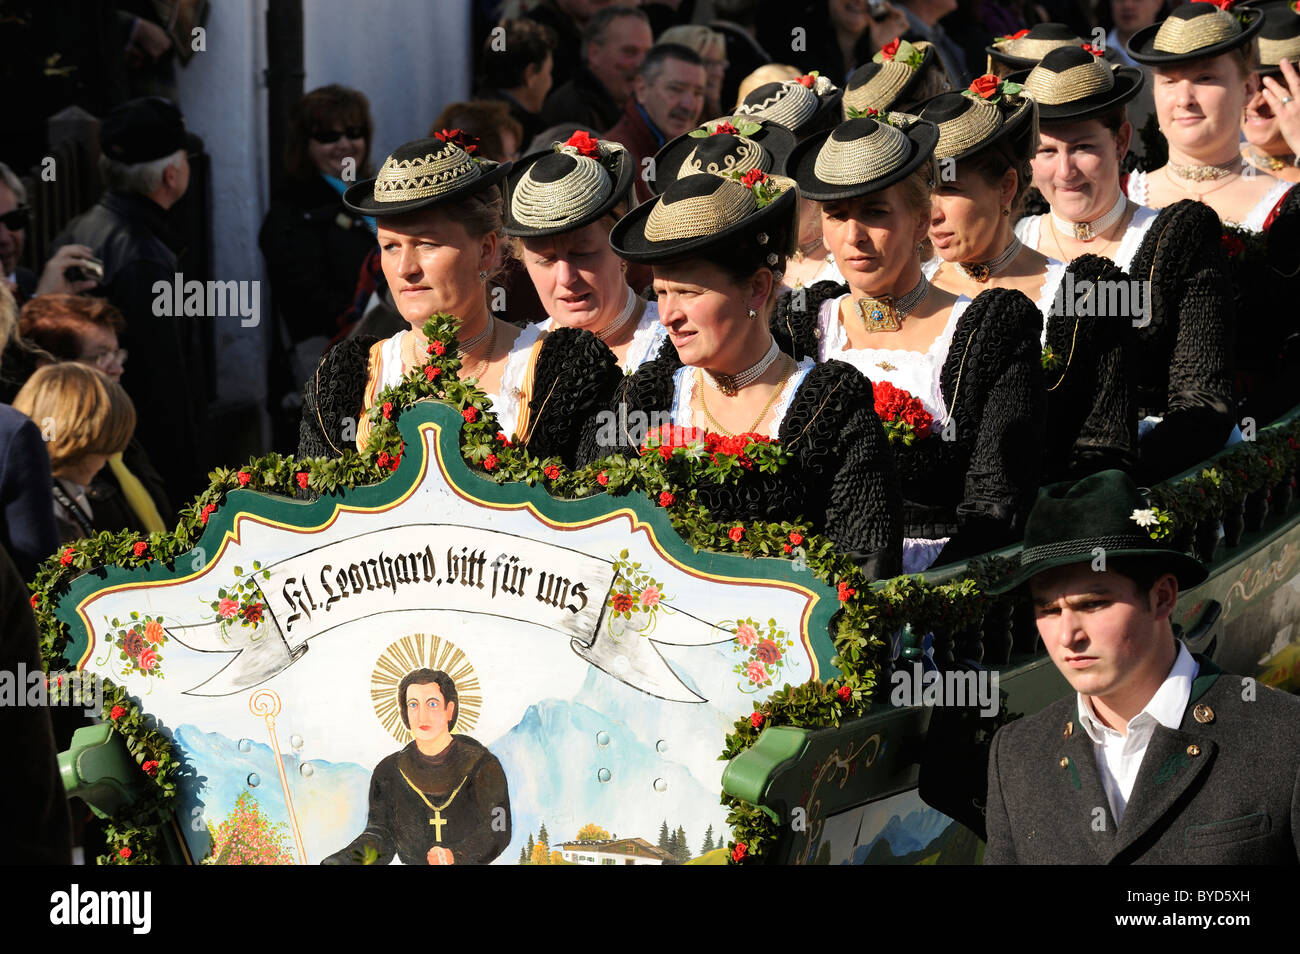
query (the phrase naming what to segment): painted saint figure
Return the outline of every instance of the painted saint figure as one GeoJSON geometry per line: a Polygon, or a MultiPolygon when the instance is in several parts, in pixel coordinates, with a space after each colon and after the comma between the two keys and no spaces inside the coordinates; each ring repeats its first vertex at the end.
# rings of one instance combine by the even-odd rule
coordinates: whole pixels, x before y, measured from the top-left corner
{"type": "Polygon", "coordinates": [[[349,846],[323,860],[325,864],[362,864],[367,847],[378,852],[377,864],[389,864],[396,854],[404,864],[489,864],[511,843],[511,822],[507,780],[499,760],[482,744],[464,735],[451,735],[458,717],[458,696],[454,680],[444,672],[423,668],[407,673],[398,686],[399,712],[414,741],[381,761],[372,772],[367,827],[349,846]]]}

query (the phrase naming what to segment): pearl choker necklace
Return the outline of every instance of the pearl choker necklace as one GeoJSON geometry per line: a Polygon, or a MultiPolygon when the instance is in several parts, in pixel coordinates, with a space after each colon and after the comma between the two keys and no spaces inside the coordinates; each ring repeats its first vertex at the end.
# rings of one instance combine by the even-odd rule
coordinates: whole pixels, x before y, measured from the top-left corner
{"type": "Polygon", "coordinates": [[[735,396],[741,389],[757,380],[775,360],[779,353],[778,347],[773,337],[764,356],[755,364],[734,375],[719,374],[708,370],[704,377],[714,388],[729,397],[735,396]]]}
{"type": "Polygon", "coordinates": [[[629,286],[627,290],[627,297],[622,310],[618,316],[604,328],[597,332],[596,336],[602,341],[608,341],[619,333],[632,317],[638,299],[629,286]]]}
{"type": "Polygon", "coordinates": [[[959,263],[960,268],[969,277],[979,283],[985,283],[994,275],[1005,269],[1022,248],[1022,244],[1018,238],[1013,237],[1012,241],[1003,252],[987,263],[959,263]]]}
{"type": "Polygon", "coordinates": [[[1089,242],[1106,231],[1123,215],[1127,201],[1122,189],[1115,204],[1105,214],[1090,222],[1072,222],[1057,216],[1053,210],[1050,214],[1054,227],[1061,234],[1083,242],[1089,242]]]}
{"type": "Polygon", "coordinates": [[[488,322],[482,331],[469,339],[458,343],[458,355],[463,359],[465,355],[469,354],[493,332],[494,328],[493,318],[489,316],[488,322]]]}
{"type": "Polygon", "coordinates": [[[1237,158],[1224,163],[1212,164],[1180,165],[1170,162],[1167,166],[1168,171],[1179,178],[1195,182],[1221,180],[1239,171],[1241,160],[1237,158]]]}

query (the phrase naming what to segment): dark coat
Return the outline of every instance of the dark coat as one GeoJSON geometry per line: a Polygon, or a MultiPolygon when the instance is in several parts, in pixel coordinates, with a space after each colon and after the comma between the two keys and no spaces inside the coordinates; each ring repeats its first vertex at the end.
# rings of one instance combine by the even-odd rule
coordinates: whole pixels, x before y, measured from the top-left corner
{"type": "Polygon", "coordinates": [[[622,108],[600,81],[585,65],[579,66],[572,78],[561,85],[555,86],[545,100],[541,116],[545,127],[568,123],[579,124],[599,132],[617,124],[622,113],[622,108]]]}
{"type": "MultiPolygon", "coordinates": [[[[732,484],[696,484],[697,500],[719,520],[808,520],[818,532],[824,532],[871,578],[887,578],[901,572],[902,528],[898,479],[882,426],[873,409],[870,382],[853,367],[833,360],[812,369],[794,394],[777,436],[792,458],[777,474],[751,471],[732,484]]],[[[609,407],[617,419],[635,420],[634,411],[645,415],[645,421],[667,420],[674,402],[674,374],[681,365],[669,342],[656,360],[647,363],[622,383],[609,407]],[[620,418],[619,404],[626,405],[625,417],[620,418]]],[[[616,446],[605,446],[601,435],[607,428],[589,425],[578,456],[581,464],[615,453],[636,456],[641,435],[624,432],[616,446]]]]}
{"type": "Polygon", "coordinates": [[[55,551],[59,543],[53,507],[51,467],[47,450],[39,430],[34,422],[8,405],[0,405],[0,545],[8,552],[22,577],[30,581],[35,575],[37,565],[55,551]]]}
{"type": "Polygon", "coordinates": [[[521,15],[552,29],[557,43],[552,51],[553,61],[552,74],[556,88],[569,80],[582,62],[582,31],[569,15],[560,9],[554,0],[543,0],[521,15]]]}
{"type": "Polygon", "coordinates": [[[630,97],[620,120],[603,134],[601,138],[618,142],[624,145],[635,162],[635,188],[638,204],[650,201],[654,196],[643,173],[645,159],[654,156],[664,143],[664,135],[652,125],[644,111],[637,102],[635,97],[630,97]]]}
{"type": "MultiPolygon", "coordinates": [[[[1042,315],[1030,300],[1018,291],[994,288],[982,292],[959,317],[940,377],[941,392],[952,415],[952,441],[935,432],[911,445],[893,444],[903,496],[904,536],[931,539],[951,537],[935,561],[938,566],[981,554],[1017,541],[1039,486],[1046,398],[1041,363],[1042,315]]],[[[808,287],[803,310],[793,308],[793,295],[782,295],[772,316],[773,332],[782,348],[798,357],[818,355],[818,312],[823,301],[847,293],[848,285],[824,281],[808,287]]]]}
{"type": "MultiPolygon", "coordinates": [[[[105,465],[86,491],[93,513],[91,524],[96,531],[137,531],[147,536],[148,531],[127,500],[115,475],[110,466],[105,465]]],[[[175,527],[177,519],[162,478],[137,440],[133,437],[123,453],[123,462],[129,471],[140,481],[157,509],[164,524],[169,530],[175,527]]]]}
{"type": "Polygon", "coordinates": [[[345,209],[340,196],[320,174],[313,174],[308,180],[288,180],[276,192],[259,234],[259,245],[266,259],[276,313],[284,320],[294,343],[320,334],[331,339],[338,331],[338,320],[351,303],[362,264],[377,242],[363,218],[345,209]]]}
{"type": "Polygon", "coordinates": [[[206,485],[200,440],[206,440],[206,376],[198,343],[210,327],[207,319],[196,317],[161,317],[154,314],[155,282],[163,281],[171,289],[178,269],[175,242],[163,209],[145,197],[108,192],[89,211],[71,221],[51,247],[74,243],[88,245],[105,265],[101,291],[123,314],[127,327],[119,340],[132,353],[120,383],[136,405],[138,437],[176,498],[187,498],[206,485]]]}
{"type": "Polygon", "coordinates": [[[1296,864],[1300,858],[1300,700],[1268,687],[1222,671],[1210,661],[1197,656],[1200,668],[1178,731],[1158,726],[1149,743],[1121,823],[1115,824],[1100,777],[1091,739],[1077,723],[1077,700],[1074,694],[1035,714],[1002,727],[993,739],[988,772],[986,864],[1296,864]]]}

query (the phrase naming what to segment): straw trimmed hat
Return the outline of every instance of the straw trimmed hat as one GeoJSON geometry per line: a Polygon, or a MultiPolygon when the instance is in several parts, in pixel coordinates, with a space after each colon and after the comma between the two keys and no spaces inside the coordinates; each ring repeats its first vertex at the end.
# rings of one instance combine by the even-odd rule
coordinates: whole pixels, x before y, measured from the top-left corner
{"type": "Polygon", "coordinates": [[[592,138],[579,132],[564,143],[526,157],[516,164],[508,176],[504,231],[510,236],[535,237],[557,234],[581,228],[597,220],[630,195],[636,161],[621,144],[592,138]]]}
{"type": "Polygon", "coordinates": [[[1263,25],[1258,35],[1259,71],[1261,76],[1267,75],[1278,76],[1280,72],[1280,60],[1285,58],[1294,63],[1300,60],[1300,12],[1292,2],[1270,2],[1259,7],[1264,13],[1263,25]]]}
{"type": "Polygon", "coordinates": [[[1150,504],[1129,476],[1118,470],[1106,470],[1072,483],[1067,481],[1041,488],[1026,523],[1019,569],[1006,579],[984,588],[994,596],[1017,590],[1042,571],[1095,560],[1102,549],[1107,560],[1122,557],[1159,558],[1177,578],[1180,590],[1189,589],[1204,581],[1209,574],[1201,562],[1152,538],[1138,518],[1149,519],[1150,504]]]}
{"type": "Polygon", "coordinates": [[[1063,47],[1048,54],[1032,70],[1007,77],[1012,81],[1022,85],[1024,93],[1036,100],[1040,122],[1059,121],[1081,121],[1103,113],[1132,99],[1142,88],[1145,82],[1145,72],[1139,68],[1114,65],[1080,47],[1063,47]]]}
{"type": "Polygon", "coordinates": [[[737,116],[713,120],[667,142],[654,156],[655,177],[649,182],[651,190],[658,195],[681,176],[702,173],[726,174],[733,171],[743,173],[755,168],[770,174],[780,173],[789,154],[795,144],[795,137],[790,130],[776,122],[737,116]],[[757,131],[740,130],[750,125],[757,125],[757,131]]]}
{"type": "Polygon", "coordinates": [[[1171,65],[1222,54],[1246,43],[1259,32],[1263,24],[1263,12],[1257,8],[1244,7],[1225,11],[1212,3],[1190,2],[1175,8],[1166,19],[1142,29],[1130,38],[1127,49],[1133,60],[1147,66],[1171,65]]]}
{"type": "Polygon", "coordinates": [[[384,162],[377,176],[355,184],[344,191],[343,202],[348,209],[358,214],[381,217],[403,215],[462,197],[497,183],[511,170],[511,162],[500,163],[473,157],[468,150],[477,150],[477,143],[463,134],[443,139],[436,137],[414,140],[398,147],[384,162]]]}
{"type": "Polygon", "coordinates": [[[814,136],[795,148],[786,164],[804,197],[823,202],[864,195],[882,190],[906,178],[930,159],[940,135],[934,124],[906,114],[892,113],[886,118],[862,117],[845,121],[834,129],[814,136]]]}
{"type": "MultiPolygon", "coordinates": [[[[1035,103],[1030,97],[1004,92],[1008,83],[1004,80],[996,86],[990,97],[964,92],[943,93],[928,101],[919,113],[921,118],[935,124],[940,132],[934,153],[936,158],[961,160],[993,146],[1003,139],[1023,132],[1035,113],[1035,103]]],[[[990,77],[980,77],[971,85],[973,89],[990,77]]]]}
{"type": "MultiPolygon", "coordinates": [[[[710,174],[688,175],[670,184],[661,196],[636,208],[617,223],[610,235],[610,245],[620,257],[630,261],[650,264],[708,256],[709,250],[732,249],[743,243],[768,244],[768,234],[784,226],[792,239],[799,192],[788,178],[751,172],[745,178],[762,178],[762,185],[746,186],[741,177],[710,174]]],[[[772,252],[787,251],[773,247],[772,252]]]]}
{"type": "Polygon", "coordinates": [[[1050,52],[1061,47],[1081,47],[1086,41],[1075,34],[1071,27],[1060,23],[1043,23],[1011,35],[998,38],[985,48],[987,55],[995,62],[1021,69],[1031,69],[1050,52]]]}
{"type": "Polygon", "coordinates": [[[849,78],[841,99],[842,116],[848,120],[850,109],[863,112],[869,109],[885,112],[897,109],[899,105],[915,97],[924,84],[926,71],[940,68],[935,46],[923,40],[905,47],[896,39],[877,53],[872,61],[856,69],[849,78]],[[911,65],[919,53],[919,64],[911,65]]]}
{"type": "Polygon", "coordinates": [[[814,74],[808,74],[797,79],[764,84],[751,91],[736,110],[736,115],[780,124],[796,135],[818,127],[829,111],[837,111],[842,93],[828,78],[814,74]]]}

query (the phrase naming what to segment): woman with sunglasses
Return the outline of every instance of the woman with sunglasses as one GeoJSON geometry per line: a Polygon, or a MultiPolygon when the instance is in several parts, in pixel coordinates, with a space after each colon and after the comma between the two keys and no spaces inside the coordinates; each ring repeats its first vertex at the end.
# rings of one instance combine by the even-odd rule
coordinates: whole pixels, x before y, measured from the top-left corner
{"type": "Polygon", "coordinates": [[[803,194],[821,203],[824,236],[848,284],[810,288],[805,308],[779,309],[773,325],[793,354],[849,363],[875,382],[877,406],[897,431],[920,422],[908,439],[893,443],[903,488],[904,571],[912,572],[976,555],[1017,540],[1039,484],[1045,402],[1040,347],[1042,316],[1022,291],[988,288],[971,301],[934,287],[922,274],[922,248],[931,223],[931,192],[936,176],[933,154],[940,132],[933,123],[895,113],[896,125],[866,117],[850,120],[797,146],[788,163],[803,194]]]}
{"type": "Polygon", "coordinates": [[[299,457],[338,456],[349,442],[362,450],[371,432],[368,413],[385,387],[395,386],[426,361],[430,344],[423,335],[424,324],[434,313],[448,313],[460,320],[457,335],[462,380],[473,378],[488,395],[500,432],[541,458],[555,455],[571,464],[585,419],[603,409],[620,375],[613,354],[590,332],[565,327],[548,332],[536,325],[522,328],[496,316],[488,305],[487,281],[500,262],[503,202],[499,185],[512,165],[474,157],[463,147],[477,147],[459,136],[441,135],[404,144],[387,158],[377,177],[350,187],[343,199],[351,212],[376,218],[381,266],[397,307],[409,327],[384,340],[360,335],[342,341],[327,352],[305,388],[299,445],[299,457]]]}
{"type": "MultiPolygon", "coordinates": [[[[872,578],[896,575],[901,565],[900,501],[896,474],[881,425],[871,406],[870,383],[853,369],[838,362],[797,361],[779,351],[768,322],[782,267],[794,237],[797,191],[791,181],[753,170],[746,173],[685,175],[669,185],[661,196],[624,216],[609,237],[620,257],[652,266],[659,316],[674,348],[623,381],[610,407],[619,421],[670,421],[683,442],[714,440],[741,452],[752,442],[779,441],[791,458],[775,473],[753,468],[732,484],[697,483],[691,491],[717,520],[808,520],[816,531],[824,532],[872,578]]],[[[610,437],[610,428],[589,429],[579,458],[589,461],[614,453],[635,454],[647,435],[631,427],[610,437]]]]}
{"type": "Polygon", "coordinates": [[[548,315],[542,326],[547,330],[563,327],[587,330],[596,335],[612,352],[624,372],[629,374],[656,355],[666,339],[655,305],[637,296],[626,282],[627,265],[609,246],[609,230],[629,210],[635,163],[622,145],[576,133],[563,144],[525,158],[508,176],[505,233],[511,237],[507,252],[522,262],[548,315]]]}

